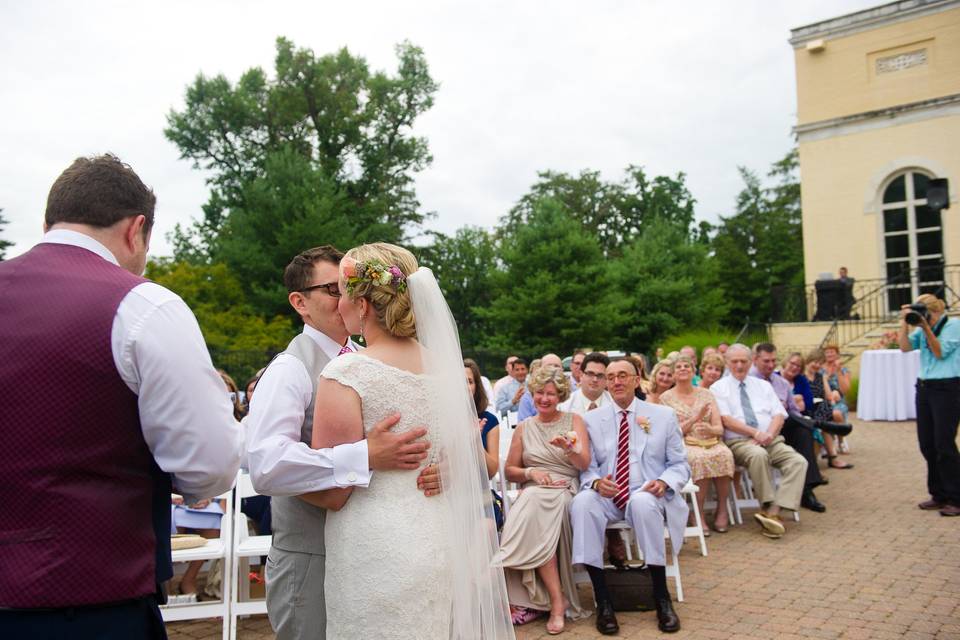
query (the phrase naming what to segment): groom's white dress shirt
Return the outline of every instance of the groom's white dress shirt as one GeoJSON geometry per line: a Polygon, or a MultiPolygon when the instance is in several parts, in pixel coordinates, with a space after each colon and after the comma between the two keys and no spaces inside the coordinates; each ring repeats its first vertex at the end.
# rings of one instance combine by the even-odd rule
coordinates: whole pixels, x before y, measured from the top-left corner
{"type": "MultiPolygon", "coordinates": [[[[243,432],[233,417],[233,409],[222,380],[213,367],[205,342],[194,315],[180,297],[156,283],[147,282],[136,286],[125,296],[118,307],[111,329],[112,355],[120,377],[138,398],[139,414],[143,436],[158,466],[172,475],[175,489],[190,502],[219,495],[233,485],[243,449],[243,432]]],[[[68,245],[86,249],[114,264],[119,263],[110,250],[92,237],[70,230],[55,229],[46,233],[41,242],[68,245]]]]}
{"type": "MultiPolygon", "coordinates": [[[[257,383],[248,415],[243,422],[247,430],[247,452],[251,479],[260,492],[266,495],[289,496],[338,487],[367,486],[371,476],[366,439],[325,449],[313,449],[300,438],[305,412],[312,402],[313,385],[305,365],[293,355],[282,353],[272,362],[257,383]]],[[[338,355],[341,345],[313,327],[305,324],[303,332],[317,343],[320,348],[331,360],[338,355]]],[[[358,345],[350,341],[351,350],[359,350],[358,345]]]]}

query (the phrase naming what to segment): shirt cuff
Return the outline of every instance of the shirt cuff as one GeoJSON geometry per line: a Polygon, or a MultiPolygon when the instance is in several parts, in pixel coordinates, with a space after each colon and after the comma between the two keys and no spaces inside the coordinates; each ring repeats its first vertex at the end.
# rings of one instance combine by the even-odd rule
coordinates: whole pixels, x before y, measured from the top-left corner
{"type": "Polygon", "coordinates": [[[333,448],[332,457],[335,485],[340,488],[357,486],[366,487],[370,484],[371,473],[369,466],[367,441],[363,439],[355,443],[339,445],[333,448]]]}

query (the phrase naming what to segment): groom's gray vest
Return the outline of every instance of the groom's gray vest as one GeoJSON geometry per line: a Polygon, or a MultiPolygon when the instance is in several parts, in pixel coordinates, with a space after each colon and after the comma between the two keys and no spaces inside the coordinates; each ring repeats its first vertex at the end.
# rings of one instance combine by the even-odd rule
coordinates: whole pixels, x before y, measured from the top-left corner
{"type": "MultiPolygon", "coordinates": [[[[281,550],[307,553],[325,556],[324,529],[326,510],[308,503],[295,496],[274,496],[271,501],[273,538],[272,545],[281,550]]],[[[301,333],[290,342],[284,353],[294,357],[303,363],[311,380],[312,390],[310,403],[306,410],[301,430],[301,441],[310,445],[312,436],[312,427],[318,380],[319,376],[329,359],[316,342],[306,334],[301,333]]]]}

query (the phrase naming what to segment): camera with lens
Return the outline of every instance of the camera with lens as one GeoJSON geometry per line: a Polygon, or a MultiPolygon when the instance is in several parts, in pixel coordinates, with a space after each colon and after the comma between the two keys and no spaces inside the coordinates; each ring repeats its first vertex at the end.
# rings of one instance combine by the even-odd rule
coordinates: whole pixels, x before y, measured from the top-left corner
{"type": "Polygon", "coordinates": [[[914,303],[909,306],[910,311],[908,311],[904,318],[905,322],[911,325],[915,326],[920,324],[922,319],[926,319],[929,324],[930,316],[926,305],[922,303],[914,303]]]}

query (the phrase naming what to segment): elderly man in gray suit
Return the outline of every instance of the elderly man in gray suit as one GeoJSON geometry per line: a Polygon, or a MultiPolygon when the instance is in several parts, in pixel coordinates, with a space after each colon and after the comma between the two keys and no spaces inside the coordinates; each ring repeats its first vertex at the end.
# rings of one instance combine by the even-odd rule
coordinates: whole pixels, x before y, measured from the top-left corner
{"type": "Polygon", "coordinates": [[[604,533],[608,524],[624,520],[632,527],[652,578],[659,630],[673,633],[680,629],[680,621],[673,608],[666,581],[666,553],[664,535],[664,521],[667,525],[674,550],[681,548],[689,508],[680,492],[691,476],[676,415],[671,409],[639,400],[634,396],[640,380],[635,364],[625,359],[610,364],[606,372],[608,389],[615,402],[585,414],[591,449],[591,464],[581,475],[581,490],[571,503],[570,512],[573,531],[573,563],[584,565],[591,579],[597,606],[597,630],[604,635],[616,634],[619,629],[603,574],[604,533]]]}
{"type": "MultiPolygon", "coordinates": [[[[259,381],[246,419],[248,466],[255,490],[271,497],[273,539],[266,566],[268,616],[278,640],[322,640],[325,636],[326,611],[324,593],[325,558],[324,539],[325,509],[310,503],[310,493],[335,487],[368,486],[372,470],[415,469],[426,456],[427,443],[414,441],[427,432],[422,427],[398,435],[389,431],[400,416],[382,421],[361,441],[328,449],[310,449],[318,374],[330,360],[345,352],[356,350],[338,312],[339,288],[339,263],[343,254],[331,246],[321,246],[301,253],[286,267],[284,278],[290,304],[304,321],[304,331],[292,340],[285,351],[269,364],[259,381]]],[[[418,487],[430,496],[440,489],[435,467],[427,467],[418,478],[418,487]]]]}

